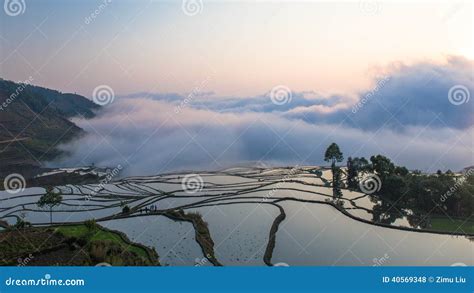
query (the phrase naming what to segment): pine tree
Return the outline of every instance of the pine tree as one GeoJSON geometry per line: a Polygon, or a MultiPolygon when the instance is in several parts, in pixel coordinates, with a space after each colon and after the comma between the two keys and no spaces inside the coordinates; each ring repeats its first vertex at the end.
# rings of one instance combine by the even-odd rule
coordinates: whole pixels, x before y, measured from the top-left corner
{"type": "Polygon", "coordinates": [[[332,143],[327,149],[325,153],[325,156],[324,160],[328,162],[331,162],[331,167],[333,178],[332,182],[333,190],[333,196],[334,198],[338,198],[342,196],[342,193],[340,189],[341,183],[341,171],[336,165],[337,162],[342,162],[343,160],[343,155],[339,148],[339,147],[336,143],[332,143]]]}

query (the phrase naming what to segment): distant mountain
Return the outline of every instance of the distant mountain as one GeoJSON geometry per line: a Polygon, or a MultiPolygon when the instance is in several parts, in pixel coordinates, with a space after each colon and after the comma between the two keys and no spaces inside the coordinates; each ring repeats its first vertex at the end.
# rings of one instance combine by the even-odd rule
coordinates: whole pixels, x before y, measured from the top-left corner
{"type": "Polygon", "coordinates": [[[22,83],[17,83],[0,79],[0,175],[15,172],[26,172],[32,168],[41,166],[41,162],[55,158],[61,154],[56,148],[58,144],[63,143],[82,134],[83,130],[67,119],[80,115],[89,118],[94,117],[94,110],[100,107],[83,96],[67,93],[62,93],[58,91],[22,83]]]}

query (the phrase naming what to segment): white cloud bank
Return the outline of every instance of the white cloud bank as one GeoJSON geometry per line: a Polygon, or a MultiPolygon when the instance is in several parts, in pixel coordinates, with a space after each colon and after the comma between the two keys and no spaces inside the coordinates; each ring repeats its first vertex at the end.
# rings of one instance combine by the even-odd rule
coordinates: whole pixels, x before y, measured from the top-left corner
{"type": "Polygon", "coordinates": [[[353,107],[358,102],[348,97],[336,96],[324,97],[312,92],[292,93],[291,102],[283,105],[274,105],[268,95],[246,98],[216,97],[211,93],[195,94],[189,97],[173,94],[156,94],[142,93],[116,99],[114,103],[106,106],[96,118],[89,120],[78,119],[73,121],[88,132],[86,136],[61,147],[71,155],[51,164],[66,166],[90,164],[113,167],[119,164],[125,167],[123,175],[155,174],[173,170],[194,169],[219,169],[248,162],[263,162],[276,165],[313,165],[323,164],[323,152],[331,142],[338,142],[346,156],[367,156],[378,154],[387,155],[398,164],[426,171],[444,170],[448,169],[457,170],[474,163],[474,107],[472,100],[457,106],[449,102],[448,93],[451,87],[459,84],[465,86],[472,94],[474,87],[472,74],[473,62],[460,57],[451,57],[443,64],[420,63],[410,66],[398,65],[389,69],[384,77],[388,81],[378,88],[359,94],[361,99],[372,93],[369,99],[356,112],[353,107]]]}

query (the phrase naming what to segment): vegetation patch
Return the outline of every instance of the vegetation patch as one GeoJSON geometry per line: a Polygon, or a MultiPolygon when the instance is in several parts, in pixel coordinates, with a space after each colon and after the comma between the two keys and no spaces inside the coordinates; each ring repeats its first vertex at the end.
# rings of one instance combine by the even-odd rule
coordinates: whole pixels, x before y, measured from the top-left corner
{"type": "Polygon", "coordinates": [[[204,221],[201,214],[193,212],[187,213],[180,209],[181,210],[170,211],[164,214],[167,217],[174,220],[191,222],[195,230],[195,234],[196,240],[202,248],[204,254],[214,266],[223,266],[219,262],[215,256],[214,249],[214,243],[211,237],[207,222],[204,221]]]}
{"type": "Polygon", "coordinates": [[[472,218],[467,220],[459,219],[452,219],[445,217],[444,218],[440,217],[436,217],[431,219],[431,229],[438,231],[443,231],[450,232],[454,231],[463,232],[469,234],[474,234],[474,219],[472,218]]]}
{"type": "Polygon", "coordinates": [[[276,234],[278,230],[280,223],[286,218],[286,214],[284,210],[281,206],[277,205],[276,205],[279,209],[281,214],[277,216],[272,225],[270,232],[269,239],[263,259],[265,263],[269,266],[272,266],[271,261],[271,260],[276,242],[276,234]]]}
{"type": "Polygon", "coordinates": [[[22,229],[12,229],[0,233],[0,265],[22,265],[24,259],[28,258],[28,265],[58,265],[89,266],[101,263],[107,263],[113,266],[124,266],[135,265],[140,266],[159,265],[158,256],[155,251],[139,244],[132,243],[124,234],[106,229],[98,225],[93,221],[89,221],[82,225],[68,225],[56,227],[29,227],[22,229]]]}

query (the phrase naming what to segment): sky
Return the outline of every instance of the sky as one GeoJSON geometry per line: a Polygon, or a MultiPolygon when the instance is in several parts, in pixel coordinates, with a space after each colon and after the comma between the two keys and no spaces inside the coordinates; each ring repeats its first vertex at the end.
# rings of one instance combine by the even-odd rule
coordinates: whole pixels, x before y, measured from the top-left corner
{"type": "Polygon", "coordinates": [[[37,84],[68,92],[76,92],[90,98],[95,87],[106,83],[118,94],[128,94],[141,91],[175,93],[189,93],[204,80],[208,81],[205,87],[223,96],[248,96],[266,93],[276,85],[283,84],[296,91],[315,91],[327,94],[353,94],[370,86],[378,70],[395,62],[417,62],[421,60],[441,61],[448,55],[460,55],[473,58],[472,27],[472,3],[468,1],[406,1],[345,1],[196,1],[199,13],[189,16],[182,4],[193,1],[93,0],[25,0],[25,12],[17,16],[0,15],[0,69],[2,78],[13,80],[25,80],[32,75],[37,84]]]}
{"type": "Polygon", "coordinates": [[[451,56],[442,63],[423,62],[411,65],[399,65],[388,70],[385,76],[376,81],[376,86],[358,94],[359,99],[355,102],[351,96],[337,95],[326,96],[311,92],[282,91],[282,95],[267,94],[248,97],[220,97],[211,92],[195,91],[187,95],[142,92],[120,97],[104,99],[107,103],[96,118],[90,120],[78,119],[73,120],[89,134],[78,140],[60,147],[71,156],[55,162],[51,162],[51,166],[71,166],[95,164],[101,166],[121,166],[125,168],[123,175],[152,174],[182,170],[220,170],[234,166],[288,166],[325,165],[323,154],[328,145],[336,141],[346,157],[368,157],[378,154],[386,155],[397,164],[426,172],[453,170],[457,171],[474,164],[474,109],[470,94],[474,89],[474,80],[472,75],[473,61],[459,56],[451,56]]]}
{"type": "Polygon", "coordinates": [[[54,166],[98,165],[112,167],[119,165],[125,168],[124,175],[151,174],[187,169],[220,169],[241,164],[290,165],[322,165],[325,147],[336,141],[347,156],[387,155],[397,164],[428,172],[451,169],[456,171],[474,164],[474,102],[470,96],[474,90],[473,62],[473,4],[468,1],[353,1],[349,2],[281,1],[127,1],[88,1],[24,0],[23,12],[16,16],[0,15],[0,77],[16,81],[31,80],[36,84],[63,91],[82,94],[103,106],[94,119],[73,118],[88,134],[61,147],[68,155],[47,164],[54,166]]]}

